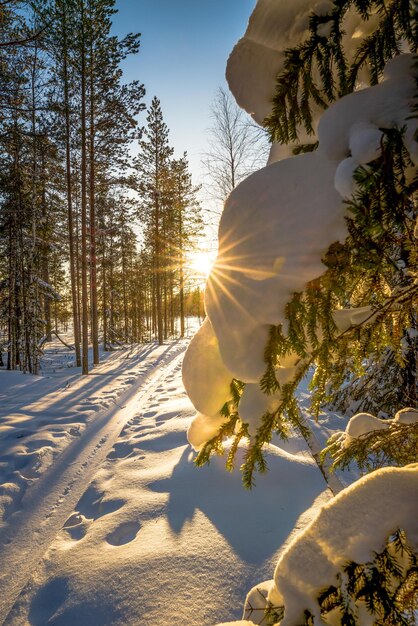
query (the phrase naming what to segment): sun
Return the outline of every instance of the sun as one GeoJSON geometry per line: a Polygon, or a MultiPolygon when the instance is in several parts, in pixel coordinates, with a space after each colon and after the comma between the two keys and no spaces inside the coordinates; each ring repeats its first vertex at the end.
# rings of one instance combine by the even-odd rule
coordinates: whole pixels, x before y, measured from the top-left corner
{"type": "Polygon", "coordinates": [[[214,254],[208,251],[195,251],[190,254],[190,268],[196,275],[201,276],[205,279],[209,276],[214,260],[214,254]]]}

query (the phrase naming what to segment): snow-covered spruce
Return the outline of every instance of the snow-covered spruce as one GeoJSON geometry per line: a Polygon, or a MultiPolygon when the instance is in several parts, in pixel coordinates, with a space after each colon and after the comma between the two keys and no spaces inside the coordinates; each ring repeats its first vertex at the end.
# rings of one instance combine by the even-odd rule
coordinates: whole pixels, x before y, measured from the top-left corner
{"type": "MultiPolygon", "coordinates": [[[[286,324],[285,307],[294,292],[302,291],[307,283],[322,274],[326,270],[320,259],[334,241],[344,241],[347,235],[345,198],[354,188],[353,174],[354,164],[360,164],[377,155],[380,129],[399,128],[415,124],[415,120],[410,120],[416,87],[415,56],[404,54],[388,62],[382,83],[346,96],[334,104],[324,113],[318,128],[319,147],[315,152],[297,156],[274,163],[253,174],[236,188],[227,201],[219,228],[219,254],[208,281],[205,300],[208,317],[207,328],[192,341],[183,371],[183,377],[186,389],[193,389],[191,400],[200,412],[210,417],[217,414],[230,396],[226,383],[228,375],[248,383],[242,396],[242,407],[251,406],[251,415],[245,410],[246,419],[254,432],[264,411],[273,409],[274,399],[254,402],[246,396],[260,397],[252,385],[258,385],[265,370],[264,352],[270,325],[286,324]],[[349,168],[342,167],[352,150],[356,156],[349,168]],[[213,334],[217,340],[215,360],[213,348],[213,334]],[[210,412],[200,409],[209,402],[210,412]],[[204,380],[199,375],[203,367],[206,373],[204,380]]],[[[367,319],[370,309],[361,307],[357,312],[335,312],[334,321],[341,330],[367,319]]],[[[278,363],[280,374],[286,383],[292,377],[297,357],[292,362],[278,363]]],[[[204,438],[194,432],[201,445],[204,438]]],[[[200,424],[208,422],[199,416],[200,424]]]]}

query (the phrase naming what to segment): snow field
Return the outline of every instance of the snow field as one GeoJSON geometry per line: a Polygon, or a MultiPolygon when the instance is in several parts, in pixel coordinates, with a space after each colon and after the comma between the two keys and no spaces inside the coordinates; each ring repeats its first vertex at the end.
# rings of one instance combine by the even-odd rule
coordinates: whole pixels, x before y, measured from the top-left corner
{"type": "Polygon", "coordinates": [[[214,459],[208,467],[197,470],[192,461],[192,452],[186,441],[186,431],[193,415],[193,409],[182,388],[179,361],[142,399],[83,495],[70,514],[15,604],[6,622],[7,626],[59,624],[137,625],[208,626],[218,621],[239,618],[244,595],[261,577],[270,577],[282,544],[299,520],[306,509],[330,498],[323,478],[300,440],[293,438],[288,445],[291,452],[272,444],[268,453],[269,474],[259,478],[257,488],[251,492],[243,490],[238,469],[229,475],[224,468],[224,459],[214,459]]]}

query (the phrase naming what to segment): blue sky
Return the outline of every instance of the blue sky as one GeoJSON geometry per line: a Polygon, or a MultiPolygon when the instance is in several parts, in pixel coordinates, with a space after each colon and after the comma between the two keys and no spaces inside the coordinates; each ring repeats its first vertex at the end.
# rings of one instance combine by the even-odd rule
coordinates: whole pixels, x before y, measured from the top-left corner
{"type": "MultiPolygon", "coordinates": [[[[142,32],[140,53],[124,62],[124,71],[126,80],[138,79],[145,84],[147,92],[146,102],[149,103],[154,95],[160,99],[165,120],[170,130],[170,140],[177,156],[187,150],[195,184],[199,182],[200,168],[200,154],[206,150],[206,140],[205,131],[210,125],[209,107],[218,86],[225,85],[224,75],[227,58],[237,40],[244,34],[249,17],[255,5],[255,0],[117,0],[116,7],[119,11],[114,17],[114,32],[122,36],[130,32],[142,32]]],[[[142,120],[145,124],[145,115],[142,120]]]]}

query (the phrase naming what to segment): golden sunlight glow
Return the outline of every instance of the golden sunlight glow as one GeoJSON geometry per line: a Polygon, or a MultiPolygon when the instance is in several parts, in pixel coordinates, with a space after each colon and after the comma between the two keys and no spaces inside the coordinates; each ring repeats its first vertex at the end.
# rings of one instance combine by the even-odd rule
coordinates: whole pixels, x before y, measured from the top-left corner
{"type": "Polygon", "coordinates": [[[190,266],[192,271],[206,279],[208,277],[214,262],[214,257],[213,253],[206,251],[194,251],[190,256],[190,266]]]}

